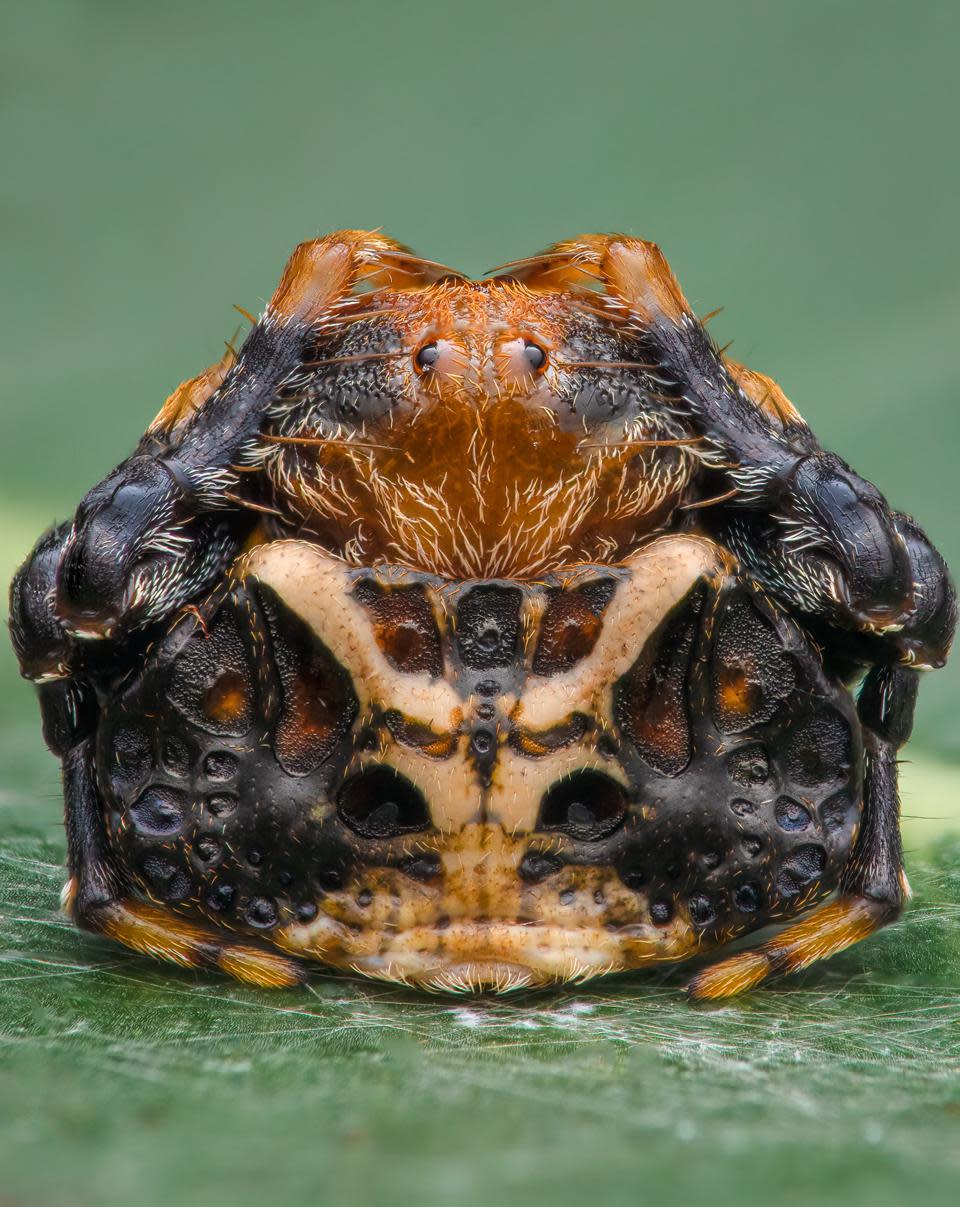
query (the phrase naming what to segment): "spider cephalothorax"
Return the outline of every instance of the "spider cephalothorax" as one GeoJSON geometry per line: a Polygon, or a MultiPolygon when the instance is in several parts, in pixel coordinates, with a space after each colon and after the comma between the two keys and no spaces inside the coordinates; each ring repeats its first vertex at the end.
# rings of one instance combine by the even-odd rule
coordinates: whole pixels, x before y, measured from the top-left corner
{"type": "MultiPolygon", "coordinates": [[[[644,366],[637,342],[620,338],[615,320],[589,297],[574,307],[566,293],[505,277],[476,283],[445,274],[439,281],[409,280],[377,264],[371,277],[381,285],[365,294],[348,293],[326,309],[313,330],[304,363],[279,391],[261,438],[271,447],[255,449],[250,460],[263,466],[271,484],[270,502],[284,518],[357,564],[400,562],[450,576],[531,575],[568,562],[617,559],[670,518],[692,478],[700,445],[665,405],[652,365],[644,366]]],[[[287,272],[290,291],[327,255],[327,248],[310,249],[287,272]]]]}
{"type": "Polygon", "coordinates": [[[173,393],[132,456],[84,499],[73,522],[45,536],[12,585],[12,633],[25,675],[38,682],[47,740],[64,764],[71,877],[66,900],[79,922],[143,951],[269,985],[298,979],[298,956],[436,988],[511,987],[687,958],[772,922],[811,913],[762,945],[698,974],[693,993],[720,997],[843,948],[897,915],[903,896],[894,754],[909,734],[918,669],[943,663],[955,624],[954,596],[942,561],[918,527],[819,443],[775,384],[715,350],[654,245],[618,236],[583,236],[473,282],[374,233],[344,232],[300,246],[242,348],[173,393]],[[856,704],[847,687],[865,675],[856,704]]]}

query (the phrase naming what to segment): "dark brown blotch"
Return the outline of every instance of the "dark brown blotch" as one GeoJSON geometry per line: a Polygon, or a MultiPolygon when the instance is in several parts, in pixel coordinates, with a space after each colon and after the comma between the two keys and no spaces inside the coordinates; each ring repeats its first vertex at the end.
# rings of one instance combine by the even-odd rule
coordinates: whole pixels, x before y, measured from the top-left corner
{"type": "Polygon", "coordinates": [[[614,688],[614,710],[616,722],[647,764],[664,775],[676,776],[688,765],[692,754],[692,737],[688,712],[687,681],[704,593],[698,589],[681,602],[650,640],[635,664],[614,688]]]}
{"type": "Polygon", "coordinates": [[[438,733],[422,723],[407,717],[398,710],[388,710],[384,715],[384,721],[395,740],[401,744],[415,749],[430,758],[443,759],[450,757],[456,748],[457,733],[438,733]]]}
{"type": "Polygon", "coordinates": [[[198,628],[191,636],[175,660],[168,691],[171,701],[191,720],[207,732],[238,737],[247,733],[253,721],[254,711],[253,679],[234,607],[228,602],[217,613],[205,632],[198,628]]]}
{"type": "Polygon", "coordinates": [[[385,586],[371,577],[362,579],[354,587],[353,596],[369,612],[376,642],[391,665],[403,673],[425,673],[435,678],[442,674],[443,662],[440,636],[430,601],[422,585],[385,586]]]}
{"type": "Polygon", "coordinates": [[[571,589],[552,589],[548,594],[548,603],[541,622],[540,631],[532,666],[534,674],[547,676],[561,673],[569,669],[592,652],[601,631],[603,616],[615,591],[616,581],[611,578],[600,578],[571,589]]]}
{"type": "Polygon", "coordinates": [[[351,726],[358,710],[358,703],[349,675],[306,623],[267,589],[260,588],[271,635],[275,665],[280,682],[282,703],[275,731],[275,749],[278,760],[287,772],[294,775],[306,775],[313,771],[332,754],[351,726]]]}
{"type": "Polygon", "coordinates": [[[628,807],[628,796],[623,786],[609,776],[590,770],[577,771],[555,783],[545,794],[541,804],[537,828],[548,831],[558,831],[577,841],[593,842],[610,835],[622,824],[628,807]]]}
{"type": "Polygon", "coordinates": [[[512,748],[519,753],[531,758],[539,758],[556,752],[581,739],[586,732],[588,723],[586,717],[579,713],[574,713],[563,721],[547,730],[535,731],[516,728],[511,731],[509,741],[512,748]]]}

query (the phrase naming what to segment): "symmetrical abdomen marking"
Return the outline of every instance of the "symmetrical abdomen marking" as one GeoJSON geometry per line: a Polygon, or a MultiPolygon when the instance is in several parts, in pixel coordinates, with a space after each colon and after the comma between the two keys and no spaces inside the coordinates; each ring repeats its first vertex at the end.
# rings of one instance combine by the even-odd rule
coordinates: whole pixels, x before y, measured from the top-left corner
{"type": "Polygon", "coordinates": [[[592,974],[660,959],[678,959],[804,909],[835,886],[858,823],[862,772],[859,728],[848,692],[829,681],[808,638],[756,591],[733,576],[714,545],[696,536],[654,540],[619,567],[582,566],[537,582],[451,582],[395,569],[353,570],[309,544],[290,541],[259,546],[238,565],[231,588],[176,625],[138,674],[104,709],[97,759],[112,838],[141,892],[158,901],[324,961],[436,986],[508,985],[592,974]]]}

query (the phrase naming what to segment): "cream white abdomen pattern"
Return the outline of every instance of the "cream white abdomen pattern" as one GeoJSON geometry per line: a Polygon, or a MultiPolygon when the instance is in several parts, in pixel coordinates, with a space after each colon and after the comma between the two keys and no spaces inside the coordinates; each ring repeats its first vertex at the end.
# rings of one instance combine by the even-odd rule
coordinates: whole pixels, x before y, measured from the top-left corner
{"type": "Polygon", "coordinates": [[[531,582],[500,580],[454,582],[388,567],[358,570],[301,541],[259,545],[236,565],[230,592],[209,604],[206,631],[185,620],[105,722],[101,766],[122,768],[104,779],[112,834],[148,896],[268,939],[292,953],[371,974],[441,988],[500,987],[590,976],[651,961],[681,959],[776,917],[788,917],[831,889],[858,818],[859,736],[849,697],[826,680],[815,652],[800,631],[734,576],[715,545],[695,535],[653,539],[619,566],[581,566],[531,582]],[[164,752],[177,732],[184,747],[179,780],[164,752]],[[153,729],[123,724],[122,712],[152,718],[153,729]]]}

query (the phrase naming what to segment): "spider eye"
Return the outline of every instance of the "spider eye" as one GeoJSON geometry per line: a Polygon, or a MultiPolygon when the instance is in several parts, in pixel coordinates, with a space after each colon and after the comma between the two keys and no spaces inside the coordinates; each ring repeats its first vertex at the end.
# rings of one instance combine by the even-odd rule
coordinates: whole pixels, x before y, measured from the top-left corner
{"type": "Polygon", "coordinates": [[[537,344],[531,341],[524,341],[523,358],[531,372],[536,372],[543,368],[546,362],[547,356],[545,350],[537,344]]]}
{"type": "Polygon", "coordinates": [[[431,342],[422,346],[416,354],[415,361],[417,368],[422,371],[428,370],[433,367],[439,358],[439,349],[436,342],[431,342]]]}

